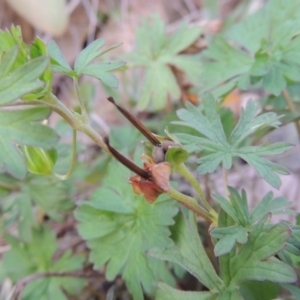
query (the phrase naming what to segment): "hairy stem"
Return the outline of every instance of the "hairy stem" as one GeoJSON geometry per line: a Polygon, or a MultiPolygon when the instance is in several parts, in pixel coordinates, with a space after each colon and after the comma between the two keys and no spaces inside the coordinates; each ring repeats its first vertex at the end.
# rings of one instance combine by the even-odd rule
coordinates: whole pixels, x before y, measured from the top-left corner
{"type": "Polygon", "coordinates": [[[203,191],[201,186],[197,180],[187,168],[184,163],[182,163],[176,167],[176,171],[186,179],[187,179],[196,191],[201,201],[207,210],[212,214],[213,214],[217,215],[213,208],[210,205],[206,199],[203,191]]]}
{"type": "Polygon", "coordinates": [[[206,210],[199,205],[196,200],[189,196],[185,195],[182,193],[178,191],[173,188],[171,188],[169,192],[167,194],[172,198],[184,206],[198,215],[202,217],[206,220],[210,222],[216,223],[216,218],[206,210]]]}
{"type": "Polygon", "coordinates": [[[6,105],[6,107],[13,106],[32,106],[47,107],[54,111],[62,117],[74,130],[82,132],[89,136],[96,144],[108,153],[110,152],[103,140],[102,136],[98,133],[86,122],[82,119],[80,115],[73,112],[65,106],[62,102],[58,100],[56,96],[51,93],[46,99],[46,97],[40,100],[26,101],[19,101],[12,104],[6,105]]]}

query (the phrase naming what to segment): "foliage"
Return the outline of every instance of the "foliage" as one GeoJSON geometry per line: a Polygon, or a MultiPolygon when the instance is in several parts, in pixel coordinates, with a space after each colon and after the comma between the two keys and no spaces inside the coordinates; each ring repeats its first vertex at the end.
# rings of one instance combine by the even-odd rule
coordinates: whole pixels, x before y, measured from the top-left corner
{"type": "Polygon", "coordinates": [[[261,88],[270,93],[278,96],[290,81],[299,83],[300,79],[299,54],[300,38],[299,33],[300,23],[299,19],[300,15],[300,4],[298,0],[292,0],[287,2],[283,0],[275,0],[269,1],[265,7],[256,13],[244,19],[227,30],[223,36],[217,36],[203,54],[203,60],[206,62],[203,66],[203,74],[205,74],[202,84],[202,93],[220,87],[213,92],[218,96],[222,95],[235,87],[246,90],[252,87],[261,88]]]}
{"type": "Polygon", "coordinates": [[[49,127],[38,123],[49,116],[50,111],[45,108],[32,108],[30,109],[15,111],[0,111],[0,129],[2,133],[0,140],[3,146],[0,155],[0,166],[17,178],[22,179],[26,176],[27,168],[25,162],[20,152],[15,146],[16,141],[20,145],[27,145],[49,149],[57,140],[57,136],[54,130],[49,127]],[[14,142],[12,139],[13,136],[14,142]]]}
{"type": "Polygon", "coordinates": [[[181,109],[177,111],[178,116],[182,121],[175,123],[182,125],[192,127],[205,137],[194,136],[186,134],[177,134],[183,144],[184,144],[192,151],[206,151],[198,161],[200,165],[197,171],[201,174],[214,172],[220,164],[226,169],[231,169],[234,157],[240,157],[255,168],[259,175],[272,185],[278,188],[281,183],[279,176],[275,173],[284,174],[288,174],[288,171],[283,167],[268,161],[262,157],[283,153],[292,146],[287,143],[276,143],[272,145],[246,146],[242,144],[246,138],[257,130],[264,126],[279,126],[278,117],[273,112],[261,114],[257,117],[258,108],[254,103],[250,101],[242,113],[239,121],[228,137],[226,136],[217,107],[216,102],[210,94],[203,101],[201,108],[203,112],[198,108],[189,103],[186,109],[181,109]]]}
{"type": "Polygon", "coordinates": [[[77,78],[83,74],[91,76],[96,78],[102,81],[105,85],[116,88],[118,84],[117,78],[109,73],[111,71],[122,67],[125,63],[121,61],[100,63],[94,63],[90,64],[91,62],[105,53],[119,46],[119,45],[114,46],[102,52],[99,52],[99,49],[104,46],[105,42],[103,39],[98,39],[89,45],[80,53],[75,61],[74,70],[72,70],[60,51],[57,45],[53,40],[48,44],[48,48],[49,54],[51,58],[51,62],[52,68],[54,72],[59,72],[69,76],[77,78]]]}
{"type": "Polygon", "coordinates": [[[6,183],[9,187],[15,189],[11,191],[4,188],[0,189],[0,191],[7,192],[7,195],[3,196],[0,203],[1,210],[4,214],[2,221],[2,230],[5,234],[11,226],[13,226],[17,220],[19,233],[19,238],[24,241],[30,242],[32,238],[32,230],[37,225],[38,221],[35,216],[36,214],[33,209],[38,209],[41,215],[45,214],[49,217],[57,221],[62,221],[64,213],[71,210],[74,206],[70,199],[72,195],[72,187],[70,186],[70,182],[63,182],[51,177],[28,176],[24,182],[18,181],[7,175],[1,174],[1,182],[6,183]]]}
{"type": "MultiPolygon", "coordinates": [[[[293,283],[296,279],[296,274],[292,267],[278,260],[273,256],[283,248],[291,233],[288,225],[283,223],[272,225],[268,224],[267,220],[268,214],[266,214],[254,225],[248,236],[248,241],[243,243],[238,249],[236,248],[220,258],[220,277],[218,277],[206,254],[198,235],[194,217],[191,213],[189,216],[185,216],[178,232],[178,236],[173,247],[162,249],[154,249],[149,253],[154,257],[178,263],[191,273],[204,285],[208,288],[209,292],[187,292],[177,291],[164,285],[160,285],[157,295],[157,299],[171,299],[170,294],[175,299],[243,299],[240,294],[239,287],[241,282],[251,280],[257,280],[262,281],[267,280],[285,283],[293,283]]],[[[229,216],[225,213],[221,213],[224,214],[220,220],[220,229],[224,229],[223,234],[232,235],[231,227],[225,226],[229,216]]],[[[232,189],[232,192],[238,192],[232,189]]]]}
{"type": "Polygon", "coordinates": [[[146,20],[136,29],[137,43],[137,49],[127,56],[129,66],[136,67],[145,67],[144,79],[138,103],[138,108],[142,110],[148,108],[155,110],[159,110],[164,107],[169,96],[173,99],[179,99],[180,95],[180,89],[170,66],[173,66],[183,71],[192,81],[196,82],[199,78],[201,67],[198,60],[194,56],[180,53],[195,41],[201,33],[201,29],[196,27],[190,29],[185,23],[170,37],[167,36],[165,26],[163,22],[158,16],[154,16],[151,20],[146,20]]]}
{"type": "MultiPolygon", "coordinates": [[[[6,273],[12,280],[16,281],[34,273],[42,273],[81,270],[83,264],[84,258],[80,256],[76,256],[72,255],[70,250],[66,252],[58,259],[54,263],[53,256],[57,249],[56,238],[53,232],[46,227],[33,229],[33,237],[30,243],[24,243],[19,241],[13,237],[7,237],[12,249],[4,255],[3,264],[6,273]]],[[[74,295],[80,291],[85,282],[83,279],[52,277],[44,277],[32,282],[27,285],[22,294],[22,299],[51,299],[66,300],[67,298],[63,292],[63,290],[74,295]]]]}
{"type": "Polygon", "coordinates": [[[107,280],[112,280],[119,274],[121,274],[135,299],[141,299],[143,294],[142,289],[149,294],[153,293],[157,280],[161,280],[174,284],[174,281],[164,262],[159,261],[146,255],[146,251],[155,246],[167,246],[172,244],[168,227],[174,224],[173,216],[178,212],[176,204],[166,197],[162,197],[152,205],[133,193],[132,188],[122,179],[129,175],[127,169],[118,163],[115,163],[110,165],[102,186],[94,192],[89,201],[85,202],[77,208],[75,215],[79,223],[78,230],[82,237],[87,240],[88,246],[91,250],[90,256],[90,260],[96,268],[100,268],[107,262],[106,275],[107,280]],[[118,185],[116,190],[116,181],[118,185]],[[96,228],[100,229],[95,231],[96,228]]]}
{"type": "MultiPolygon", "coordinates": [[[[136,127],[150,140],[144,144],[146,155],[141,155],[138,145],[140,135],[130,127],[114,127],[109,139],[98,131],[89,117],[94,108],[78,82],[83,75],[94,77],[110,88],[117,88],[118,80],[110,73],[124,66],[124,61],[103,61],[104,55],[119,45],[112,46],[103,51],[104,39],[94,40],[78,54],[73,67],[67,62],[57,44],[51,40],[47,45],[37,37],[30,45],[24,42],[20,28],[12,26],[10,30],[0,31],[0,189],[1,237],[9,247],[0,265],[1,281],[8,278],[21,293],[21,299],[80,299],[86,284],[93,294],[93,285],[77,276],[87,277],[92,267],[97,275],[105,273],[105,280],[116,282],[119,276],[123,279],[134,300],[144,299],[144,295],[158,299],[219,299],[253,299],[268,300],[281,297],[283,289],[299,299],[296,268],[300,265],[300,231],[299,220],[295,223],[283,221],[271,222],[272,215],[294,213],[288,200],[271,192],[260,194],[258,204],[251,210],[252,195],[243,189],[229,186],[228,171],[242,160],[255,170],[265,181],[277,189],[282,184],[279,175],[288,175],[287,168],[265,158],[288,151],[292,146],[286,142],[266,143],[266,132],[295,121],[300,135],[299,114],[294,96],[298,94],[300,81],[299,58],[300,1],[273,0],[268,2],[261,10],[224,30],[211,39],[207,35],[208,49],[194,55],[183,54],[198,38],[204,29],[184,24],[172,34],[167,34],[167,28],[159,16],[144,21],[136,33],[137,47],[127,57],[129,70],[140,66],[144,71],[137,108],[157,111],[149,122],[152,129],[157,132],[174,120],[175,113],[167,114],[166,106],[175,103],[181,97],[182,87],[178,71],[201,95],[199,103],[185,103],[185,107],[178,110],[174,130],[165,130],[166,136],[154,135],[136,121],[136,127]],[[249,100],[238,116],[231,109],[222,107],[225,95],[234,88],[254,92],[259,101],[249,100]],[[74,85],[75,103],[66,105],[56,96],[52,88],[54,72],[70,77],[74,85]],[[225,192],[217,194],[194,175],[194,168],[209,180],[209,173],[223,171],[225,192]],[[188,291],[182,290],[186,274],[184,269],[199,282],[188,291]],[[46,121],[53,112],[63,120],[55,127],[46,121]],[[97,147],[83,144],[82,136],[88,136],[97,147]],[[154,194],[151,205],[141,194],[154,194]],[[76,236],[76,247],[68,243],[70,235],[76,236]],[[128,149],[128,156],[122,155],[117,149],[128,149]],[[175,182],[169,182],[170,171],[175,182]],[[142,159],[144,164],[141,168],[137,162],[142,159]],[[124,166],[128,167],[136,176],[132,175],[124,166]],[[76,133],[81,132],[79,141],[76,133]]],[[[107,292],[104,279],[96,277],[97,291],[107,292]]],[[[117,298],[116,293],[106,298],[117,298]]],[[[116,289],[114,283],[110,293],[116,289]]]]}

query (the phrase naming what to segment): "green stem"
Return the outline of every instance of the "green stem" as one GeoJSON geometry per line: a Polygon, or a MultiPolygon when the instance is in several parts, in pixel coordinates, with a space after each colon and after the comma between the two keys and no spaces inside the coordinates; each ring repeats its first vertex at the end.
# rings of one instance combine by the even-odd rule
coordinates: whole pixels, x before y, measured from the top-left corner
{"type": "Polygon", "coordinates": [[[14,103],[10,105],[5,106],[20,106],[24,105],[33,106],[47,107],[51,109],[61,116],[74,130],[82,132],[89,136],[96,144],[108,153],[110,153],[106,145],[103,140],[102,136],[95,131],[89,124],[84,121],[80,115],[76,114],[66,107],[62,102],[58,100],[56,96],[51,94],[46,98],[41,99],[43,100],[36,100],[25,102],[22,101],[14,103]]]}
{"type": "Polygon", "coordinates": [[[55,177],[56,177],[61,180],[67,180],[71,175],[75,167],[77,160],[77,143],[76,130],[73,129],[72,144],[72,154],[70,167],[66,174],[62,175],[54,173],[55,177]]]}
{"type": "Polygon", "coordinates": [[[107,152],[110,153],[110,152],[103,140],[102,136],[97,132],[79,115],[72,112],[60,101],[53,95],[55,98],[52,99],[56,101],[55,106],[51,107],[51,108],[63,117],[71,126],[74,130],[82,132],[89,136],[97,145],[107,152]]]}
{"type": "Polygon", "coordinates": [[[170,191],[167,194],[172,198],[184,206],[205,219],[210,222],[216,223],[216,218],[206,210],[199,205],[196,200],[189,196],[183,194],[171,187],[170,191]]]}
{"type": "MultiPolygon", "coordinates": [[[[289,109],[292,113],[296,113],[297,111],[296,107],[295,106],[294,102],[287,89],[284,89],[282,92],[282,94],[286,102],[289,109]]],[[[300,141],[300,125],[299,121],[294,121],[294,122],[298,135],[300,141]]]]}
{"type": "Polygon", "coordinates": [[[209,212],[214,213],[216,212],[214,210],[207,201],[205,197],[205,195],[202,189],[202,188],[197,180],[187,168],[183,162],[176,167],[176,171],[185,178],[186,178],[193,187],[197,192],[201,201],[209,212]]]}
{"type": "Polygon", "coordinates": [[[81,110],[81,114],[85,123],[86,122],[89,120],[89,117],[83,100],[80,94],[78,80],[77,78],[73,78],[74,87],[76,94],[81,110]]]}

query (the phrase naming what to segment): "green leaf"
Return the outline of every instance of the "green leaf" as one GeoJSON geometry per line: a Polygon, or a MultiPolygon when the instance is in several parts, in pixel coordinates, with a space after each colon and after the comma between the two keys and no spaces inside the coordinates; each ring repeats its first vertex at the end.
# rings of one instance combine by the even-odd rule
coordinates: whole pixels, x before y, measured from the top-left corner
{"type": "Polygon", "coordinates": [[[214,252],[216,256],[220,256],[229,253],[237,243],[244,244],[246,243],[248,239],[248,235],[246,230],[243,227],[239,226],[232,226],[230,227],[216,228],[212,230],[210,234],[214,238],[220,239],[219,240],[216,244],[214,250],[214,252]]]}
{"type": "Polygon", "coordinates": [[[115,76],[111,75],[109,72],[117,69],[125,65],[125,62],[120,61],[100,63],[94,63],[90,64],[94,59],[115,48],[121,45],[115,45],[103,52],[98,51],[106,42],[102,39],[98,39],[93,42],[84,49],[78,56],[75,62],[74,67],[74,71],[72,70],[62,54],[56,43],[52,40],[48,45],[48,49],[51,59],[51,64],[54,72],[60,72],[72,77],[78,77],[83,74],[85,74],[96,78],[102,81],[106,85],[110,87],[117,88],[118,84],[118,81],[115,76]]]}
{"type": "Polygon", "coordinates": [[[34,219],[34,215],[32,209],[31,200],[29,196],[25,194],[26,195],[17,195],[15,198],[16,207],[12,207],[15,209],[19,210],[18,213],[19,214],[18,219],[18,223],[19,235],[21,240],[26,242],[30,242],[32,239],[32,226],[37,224],[36,220],[34,219]]]}
{"type": "Polygon", "coordinates": [[[177,54],[184,50],[189,46],[195,41],[196,41],[202,32],[202,28],[200,27],[190,27],[186,24],[184,22],[170,38],[166,38],[168,39],[168,41],[166,45],[163,49],[163,53],[167,55],[170,54],[176,55],[177,54]]]}
{"type": "Polygon", "coordinates": [[[45,71],[48,65],[48,58],[42,55],[41,57],[31,60],[25,64],[16,69],[9,73],[6,72],[5,76],[0,77],[0,104],[3,104],[11,102],[43,86],[44,83],[38,80],[39,76],[45,71]]]}
{"type": "Polygon", "coordinates": [[[82,73],[82,70],[91,62],[101,54],[99,51],[100,48],[104,46],[105,42],[104,39],[97,39],[88,45],[85,49],[81,51],[77,58],[76,58],[74,66],[74,70],[79,73],[82,73]]]}
{"type": "MultiPolygon", "coordinates": [[[[254,209],[251,215],[249,216],[246,192],[242,189],[241,195],[233,187],[228,187],[230,192],[229,199],[230,201],[220,195],[214,195],[214,199],[219,203],[223,211],[235,222],[231,225],[224,225],[219,228],[215,228],[210,232],[213,238],[219,239],[216,245],[215,250],[216,255],[224,255],[232,250],[236,243],[245,244],[247,241],[248,232],[251,232],[255,223],[260,222],[271,214],[270,213],[274,214],[287,213],[292,213],[291,210],[286,209],[286,206],[291,204],[283,197],[274,198],[271,192],[265,195],[259,203],[254,209]]],[[[299,242],[289,237],[291,251],[298,253],[296,248],[293,247],[299,242]]],[[[287,241],[286,245],[289,245],[287,241]]],[[[287,246],[284,248],[287,249],[287,246]]],[[[300,248],[300,241],[299,246],[300,248]]]]}
{"type": "Polygon", "coordinates": [[[170,284],[174,284],[172,277],[167,268],[165,263],[153,258],[147,256],[146,251],[155,246],[167,246],[171,244],[170,233],[168,226],[175,224],[173,218],[178,211],[175,203],[162,196],[151,205],[142,197],[134,194],[132,188],[127,182],[128,170],[117,162],[113,162],[109,167],[108,173],[104,180],[103,186],[95,191],[91,198],[78,207],[75,213],[75,216],[79,223],[78,227],[80,235],[87,241],[87,245],[91,250],[90,257],[90,261],[94,264],[94,268],[99,268],[106,264],[106,279],[113,280],[119,273],[123,277],[129,290],[133,295],[134,299],[143,299],[143,289],[147,294],[152,294],[155,290],[156,280],[162,280],[170,284]],[[116,191],[116,182],[119,188],[116,191]]]}
{"type": "Polygon", "coordinates": [[[281,251],[278,255],[282,261],[293,266],[297,266],[298,262],[297,263],[297,259],[300,255],[300,226],[294,225],[295,226],[290,226],[292,231],[292,233],[286,244],[285,248],[281,251]],[[295,260],[294,256],[295,257],[297,258],[295,260]]]}
{"type": "Polygon", "coordinates": [[[21,195],[28,195],[33,203],[41,208],[48,216],[56,221],[63,221],[63,215],[66,211],[70,211],[74,206],[74,205],[70,199],[72,195],[72,181],[62,181],[52,177],[30,176],[27,180],[25,184],[20,191],[21,195]]]}
{"type": "Polygon", "coordinates": [[[73,72],[75,75],[75,73],[71,68],[63,55],[60,50],[58,46],[54,40],[51,40],[48,44],[47,46],[48,52],[51,58],[51,65],[53,72],[58,72],[63,73],[67,75],[72,76],[73,72]]]}
{"type": "Polygon", "coordinates": [[[82,67],[81,73],[84,74],[94,77],[102,81],[103,84],[110,87],[117,88],[118,86],[118,81],[116,77],[109,73],[108,72],[108,71],[116,69],[124,65],[126,63],[118,61],[120,62],[111,63],[95,64],[89,65],[83,68],[82,67]]]}
{"type": "Polygon", "coordinates": [[[0,30],[0,38],[1,42],[0,49],[0,61],[2,60],[3,56],[4,53],[8,52],[14,48],[16,46],[19,50],[18,56],[14,65],[14,69],[28,61],[28,52],[29,48],[28,45],[23,42],[22,33],[21,34],[21,29],[18,25],[16,28],[13,24],[10,29],[11,33],[7,28],[5,31],[0,30]]]}
{"type": "Polygon", "coordinates": [[[70,181],[60,181],[53,177],[39,176],[35,176],[31,175],[26,177],[25,181],[19,182],[12,178],[8,181],[8,176],[4,177],[2,173],[1,180],[6,182],[16,189],[14,192],[9,193],[2,198],[0,209],[4,212],[3,219],[4,223],[3,228],[4,232],[10,232],[11,226],[15,226],[16,222],[19,224],[19,239],[28,242],[30,242],[32,238],[32,230],[38,223],[38,215],[34,212],[37,210],[42,211],[50,218],[58,222],[61,222],[66,212],[71,210],[74,206],[70,199],[72,195],[72,185],[70,181]]]}
{"type": "Polygon", "coordinates": [[[249,56],[245,53],[236,49],[222,37],[218,36],[212,41],[207,50],[202,53],[203,59],[202,71],[204,75],[202,78],[203,82],[202,81],[203,88],[201,92],[204,94],[205,92],[210,91],[214,88],[222,84],[223,82],[228,81],[227,84],[231,81],[236,85],[238,76],[249,72],[254,60],[249,56]]]}
{"type": "Polygon", "coordinates": [[[223,283],[216,273],[208,257],[200,240],[195,221],[194,215],[190,212],[188,217],[184,217],[180,223],[176,224],[176,235],[174,238],[175,245],[164,249],[163,247],[155,248],[150,251],[150,255],[163,260],[174,262],[180,265],[194,276],[212,292],[222,289],[223,283]]]}
{"type": "Polygon", "coordinates": [[[202,174],[214,172],[220,164],[226,169],[231,168],[234,157],[240,157],[246,161],[256,169],[260,176],[273,186],[277,188],[280,186],[281,182],[277,173],[282,174],[288,174],[287,169],[269,161],[261,156],[277,155],[291,148],[291,145],[287,143],[276,143],[271,145],[249,146],[242,146],[243,141],[251,134],[263,127],[270,126],[275,127],[279,124],[277,115],[271,112],[262,114],[257,116],[258,108],[252,101],[248,102],[246,108],[242,113],[239,121],[228,137],[225,133],[217,106],[216,102],[211,95],[207,95],[203,100],[203,113],[200,107],[196,107],[191,104],[187,104],[187,108],[178,110],[177,114],[180,120],[172,123],[178,124],[196,129],[203,137],[188,135],[177,134],[182,143],[188,145],[188,150],[194,150],[203,151],[201,158],[197,161],[201,164],[198,168],[198,172],[202,174]]]}
{"type": "Polygon", "coordinates": [[[0,78],[4,78],[7,74],[13,67],[13,65],[15,62],[19,53],[19,49],[18,47],[14,47],[9,51],[4,54],[1,61],[0,66],[0,78]]]}
{"type": "Polygon", "coordinates": [[[11,28],[11,33],[7,31],[2,35],[0,31],[1,42],[5,44],[5,40],[8,42],[2,54],[0,50],[0,95],[3,95],[2,103],[13,101],[20,97],[27,100],[37,99],[50,92],[52,87],[52,74],[47,56],[48,54],[45,44],[40,38],[35,38],[30,46],[24,43],[22,37],[20,29],[13,26],[11,28]],[[17,54],[15,52],[17,48],[17,54]],[[7,100],[6,97],[10,97],[7,100]]]}
{"type": "Polygon", "coordinates": [[[281,284],[282,287],[287,290],[293,295],[295,296],[295,299],[299,299],[300,297],[300,290],[297,286],[289,284],[281,284]]]}
{"type": "Polygon", "coordinates": [[[295,281],[297,277],[294,270],[289,266],[272,257],[283,248],[290,235],[290,230],[287,224],[281,223],[265,227],[264,224],[264,219],[255,226],[249,235],[248,242],[242,246],[238,254],[231,259],[230,271],[232,275],[230,285],[231,287],[235,286],[240,282],[248,280],[269,280],[275,282],[290,283],[295,281]]]}
{"type": "MultiPolygon", "coordinates": [[[[30,94],[25,97],[22,98],[25,100],[32,100],[40,98],[48,94],[52,91],[52,81],[53,77],[51,67],[49,63],[47,67],[47,68],[39,78],[39,79],[45,83],[43,88],[30,94]]],[[[30,55],[31,59],[37,58],[39,57],[48,55],[48,51],[45,43],[39,38],[37,36],[31,45],[30,50],[30,55]]]]}
{"type": "Polygon", "coordinates": [[[159,283],[158,285],[159,287],[158,291],[157,291],[155,299],[158,300],[208,300],[212,300],[216,299],[216,293],[208,292],[195,292],[181,291],[173,288],[163,283],[159,283]]]}
{"type": "Polygon", "coordinates": [[[0,111],[0,143],[1,147],[0,158],[0,166],[2,167],[14,176],[21,179],[25,177],[27,169],[24,161],[16,146],[19,145],[27,145],[49,149],[57,140],[57,136],[53,129],[38,123],[48,117],[49,113],[49,109],[39,108],[33,108],[31,109],[27,109],[20,111],[16,110],[12,111],[0,111]]]}
{"type": "MultiPolygon", "coordinates": [[[[19,241],[14,238],[10,237],[9,240],[11,247],[10,251],[6,252],[3,259],[3,264],[5,273],[14,282],[34,273],[61,272],[81,270],[83,266],[83,257],[71,255],[71,251],[67,251],[58,259],[53,262],[54,254],[57,249],[55,234],[45,227],[33,230],[33,240],[29,243],[24,243],[19,241]]],[[[62,289],[73,295],[78,294],[85,283],[84,279],[71,278],[65,277],[45,277],[28,283],[22,292],[21,297],[26,300],[35,299],[39,299],[44,300],[49,299],[68,300],[62,291],[62,289]]]]}
{"type": "Polygon", "coordinates": [[[299,48],[300,49],[299,23],[300,12],[300,4],[298,0],[292,0],[287,2],[283,0],[275,0],[268,2],[261,10],[254,14],[245,18],[240,22],[228,30],[223,37],[217,36],[202,56],[203,60],[203,93],[209,90],[214,89],[226,82],[225,86],[237,87],[244,89],[248,89],[253,85],[266,91],[278,96],[287,85],[290,80],[300,82],[299,48]]]}
{"type": "Polygon", "coordinates": [[[272,300],[279,296],[281,290],[280,286],[276,283],[268,281],[262,281],[264,282],[256,281],[248,281],[243,283],[242,283],[240,287],[240,291],[243,296],[243,299],[248,300],[254,300],[258,299],[263,300],[272,300]]]}
{"type": "Polygon", "coordinates": [[[168,37],[164,23],[157,15],[151,19],[143,20],[142,24],[138,27],[136,32],[137,44],[137,49],[128,55],[127,60],[130,67],[144,67],[145,71],[142,86],[140,99],[137,106],[141,110],[147,108],[154,110],[159,110],[165,107],[169,96],[172,101],[178,101],[180,94],[180,89],[176,79],[170,66],[174,66],[181,70],[186,74],[188,78],[194,82],[198,82],[201,72],[201,64],[196,56],[179,54],[190,45],[200,36],[202,29],[196,27],[190,28],[184,23],[172,36],[168,37]]]}
{"type": "Polygon", "coordinates": [[[273,193],[269,191],[258,204],[255,208],[251,214],[251,223],[257,222],[258,221],[268,213],[277,214],[281,214],[292,213],[292,211],[287,209],[286,207],[291,205],[291,204],[287,199],[283,197],[279,197],[273,198],[273,193]]]}
{"type": "Polygon", "coordinates": [[[153,64],[147,68],[144,76],[144,80],[142,89],[141,93],[141,97],[138,104],[138,109],[142,110],[146,109],[150,104],[151,100],[155,100],[152,104],[152,108],[155,110],[159,110],[165,107],[167,99],[169,95],[174,99],[178,99],[180,95],[180,90],[175,77],[173,73],[169,67],[159,62],[153,62],[153,64]]]}

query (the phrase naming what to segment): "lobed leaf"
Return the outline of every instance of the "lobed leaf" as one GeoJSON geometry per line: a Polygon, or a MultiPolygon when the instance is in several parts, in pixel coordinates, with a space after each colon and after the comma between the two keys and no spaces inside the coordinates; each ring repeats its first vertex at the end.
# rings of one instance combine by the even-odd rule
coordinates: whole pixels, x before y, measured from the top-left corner
{"type": "Polygon", "coordinates": [[[43,82],[38,80],[39,76],[45,71],[48,65],[48,61],[47,57],[44,56],[31,60],[25,64],[16,69],[9,74],[4,77],[0,78],[0,104],[5,104],[14,101],[23,96],[43,86],[44,84],[43,82]]]}
{"type": "MultiPolygon", "coordinates": [[[[33,231],[33,237],[30,243],[23,243],[12,237],[8,239],[11,245],[10,251],[6,252],[3,259],[4,270],[6,275],[14,281],[19,280],[31,274],[37,273],[58,272],[64,272],[68,271],[81,270],[83,266],[83,257],[71,255],[71,251],[65,252],[60,258],[53,262],[53,255],[57,249],[55,234],[45,227],[33,231]]],[[[45,277],[28,283],[21,294],[22,299],[50,299],[67,300],[67,298],[62,291],[62,289],[73,295],[78,294],[85,283],[84,279],[73,278],[49,277],[45,277]]]]}
{"type": "Polygon", "coordinates": [[[290,80],[299,82],[300,78],[300,68],[297,60],[299,49],[299,43],[300,39],[299,34],[300,25],[299,21],[300,13],[299,14],[300,3],[296,0],[289,1],[279,0],[269,1],[259,12],[245,18],[240,22],[231,27],[223,36],[217,36],[202,55],[203,65],[203,93],[215,89],[214,94],[223,95],[229,92],[232,88],[237,87],[241,89],[248,89],[253,86],[261,88],[270,93],[278,96],[287,85],[290,80]],[[225,86],[221,86],[225,81],[225,86]],[[223,89],[221,93],[219,87],[223,89]]]}
{"type": "Polygon", "coordinates": [[[91,43],[83,50],[80,53],[76,59],[74,65],[74,69],[76,72],[81,73],[84,68],[85,67],[96,58],[100,55],[99,49],[104,46],[105,42],[104,39],[97,39],[91,43]]]}
{"type": "Polygon", "coordinates": [[[177,101],[180,96],[180,89],[173,72],[169,66],[174,66],[185,72],[188,78],[194,82],[198,81],[200,74],[201,67],[198,59],[194,56],[180,54],[181,51],[186,48],[196,40],[202,32],[202,28],[189,28],[184,24],[170,37],[167,36],[165,26],[163,22],[158,16],[154,16],[151,20],[144,20],[141,25],[137,29],[136,33],[137,39],[137,49],[128,55],[128,59],[129,65],[135,67],[137,66],[146,68],[143,80],[140,99],[137,106],[141,110],[149,107],[154,110],[160,110],[165,106],[169,97],[173,100],[177,101]]]}
{"type": "Polygon", "coordinates": [[[178,210],[173,201],[169,201],[163,196],[152,204],[147,202],[140,196],[134,194],[131,186],[127,183],[125,179],[128,175],[127,169],[118,163],[113,163],[110,166],[102,188],[95,191],[91,199],[77,208],[75,216],[79,223],[78,229],[80,234],[87,242],[88,246],[91,250],[90,259],[95,268],[99,268],[106,264],[106,276],[108,280],[113,280],[119,273],[123,277],[129,290],[133,295],[134,299],[142,299],[143,289],[146,293],[150,294],[154,292],[157,280],[161,279],[173,285],[173,279],[164,262],[151,258],[146,255],[146,251],[151,248],[157,246],[168,246],[172,243],[168,226],[174,224],[173,218],[176,214],[178,210]],[[118,183],[118,188],[116,191],[116,183],[118,183]]]}
{"type": "Polygon", "coordinates": [[[248,103],[237,124],[231,132],[225,133],[215,100],[211,95],[207,95],[203,100],[203,112],[200,107],[196,107],[191,104],[187,104],[187,108],[178,110],[177,114],[180,120],[172,123],[190,127],[198,131],[201,135],[201,137],[178,133],[177,135],[183,145],[187,145],[189,151],[195,151],[197,152],[205,150],[202,154],[201,158],[197,161],[200,165],[197,170],[200,174],[204,174],[213,172],[218,168],[220,164],[226,169],[231,169],[234,157],[240,157],[254,167],[260,176],[273,186],[279,188],[281,182],[277,173],[282,174],[288,174],[288,171],[284,168],[263,158],[262,156],[276,155],[290,149],[291,145],[287,143],[276,143],[271,145],[251,146],[241,146],[242,142],[251,134],[263,127],[270,126],[278,126],[278,117],[273,113],[266,113],[256,116],[258,108],[252,101],[248,103]]]}
{"type": "Polygon", "coordinates": [[[267,259],[275,254],[283,248],[291,233],[287,224],[281,223],[265,228],[264,225],[264,219],[257,224],[249,235],[248,242],[240,248],[239,254],[232,258],[230,267],[232,276],[231,281],[231,285],[235,285],[239,282],[247,280],[269,280],[277,282],[285,282],[287,283],[296,281],[296,276],[294,270],[288,265],[273,259],[267,259]],[[268,260],[263,262],[262,260],[268,260]]]}
{"type": "Polygon", "coordinates": [[[22,179],[25,177],[27,170],[25,163],[16,145],[26,145],[44,148],[48,149],[52,147],[54,142],[57,140],[57,136],[54,130],[49,127],[40,124],[38,123],[49,116],[49,110],[44,108],[32,108],[19,111],[0,111],[0,132],[3,132],[0,136],[0,145],[1,149],[0,156],[0,166],[2,167],[15,177],[22,179]]]}
{"type": "Polygon", "coordinates": [[[68,72],[72,71],[64,56],[63,55],[58,46],[54,40],[52,40],[48,43],[47,47],[49,54],[51,58],[51,62],[52,66],[54,72],[68,72]]]}
{"type": "Polygon", "coordinates": [[[258,204],[252,212],[251,215],[251,222],[253,223],[259,220],[268,213],[277,214],[281,214],[286,213],[289,211],[285,208],[291,204],[287,199],[283,197],[279,197],[273,198],[273,193],[269,191],[258,204]]]}

